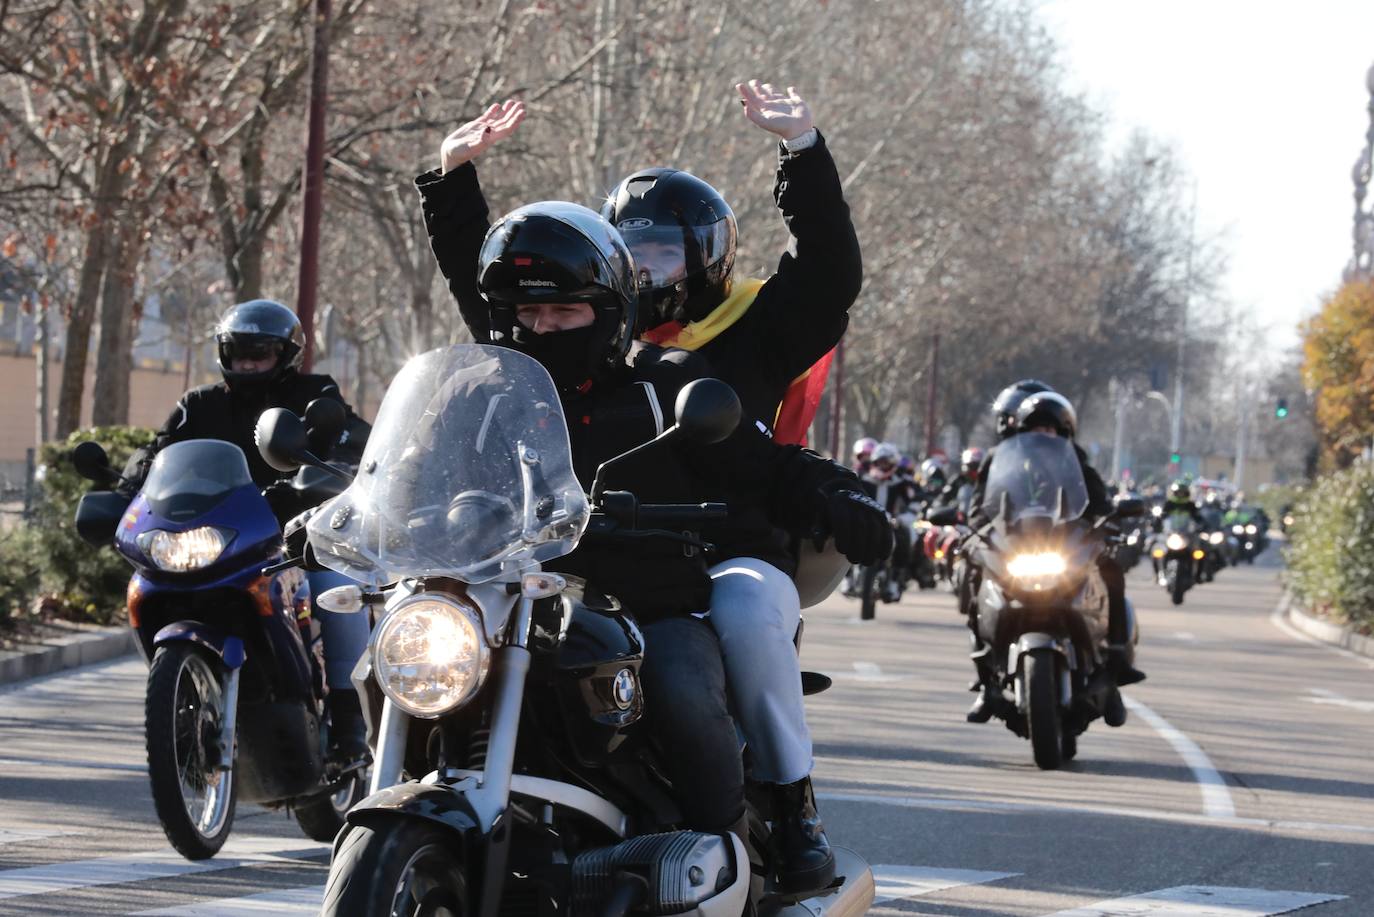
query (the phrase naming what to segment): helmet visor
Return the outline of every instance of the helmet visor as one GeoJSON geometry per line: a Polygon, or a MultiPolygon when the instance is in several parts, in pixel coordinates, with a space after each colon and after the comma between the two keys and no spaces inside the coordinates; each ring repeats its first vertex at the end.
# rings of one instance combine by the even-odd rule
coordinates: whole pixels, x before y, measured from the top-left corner
{"type": "Polygon", "coordinates": [[[634,257],[639,288],[644,290],[670,287],[683,281],[692,273],[703,270],[727,255],[734,248],[736,231],[733,220],[724,219],[702,226],[658,225],[641,218],[632,218],[621,221],[619,228],[634,257]]]}

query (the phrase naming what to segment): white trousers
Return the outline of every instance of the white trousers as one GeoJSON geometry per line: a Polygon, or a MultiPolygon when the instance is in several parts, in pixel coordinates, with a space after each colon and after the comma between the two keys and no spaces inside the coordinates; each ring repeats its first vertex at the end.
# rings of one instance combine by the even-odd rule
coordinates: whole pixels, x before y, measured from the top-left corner
{"type": "Polygon", "coordinates": [[[809,775],[813,765],[813,747],[805,716],[798,658],[793,640],[801,615],[798,593],[792,579],[773,565],[755,558],[737,558],[717,564],[709,571],[714,584],[708,620],[720,639],[730,700],[739,728],[752,753],[754,780],[771,783],[792,783],[809,775]]]}

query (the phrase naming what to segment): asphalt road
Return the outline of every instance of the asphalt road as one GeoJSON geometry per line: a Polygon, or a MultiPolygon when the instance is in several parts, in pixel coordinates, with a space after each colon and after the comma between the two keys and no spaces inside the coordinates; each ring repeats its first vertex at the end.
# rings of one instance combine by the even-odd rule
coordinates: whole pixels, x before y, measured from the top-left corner
{"type": "MultiPolygon", "coordinates": [[[[1179,610],[1139,571],[1129,582],[1144,628],[1140,661],[1150,680],[1129,690],[1131,720],[1116,731],[1097,723],[1081,738],[1078,760],[1060,772],[1039,772],[1026,743],[998,724],[971,726],[962,719],[969,700],[966,632],[947,592],[911,593],[899,604],[880,606],[876,622],[857,622],[857,602],[835,598],[808,613],[804,665],[833,675],[836,687],[810,701],[822,811],[833,842],[853,847],[875,865],[880,914],[1247,917],[1303,910],[1314,917],[1374,914],[1374,666],[1294,637],[1271,619],[1280,595],[1275,568],[1227,570],[1217,582],[1193,591],[1179,610]]],[[[187,864],[168,848],[155,821],[144,772],[141,718],[144,665],[132,658],[0,691],[0,914],[311,914],[325,873],[325,850],[303,838],[287,817],[248,807],[241,810],[227,851],[208,864],[187,864]]]]}

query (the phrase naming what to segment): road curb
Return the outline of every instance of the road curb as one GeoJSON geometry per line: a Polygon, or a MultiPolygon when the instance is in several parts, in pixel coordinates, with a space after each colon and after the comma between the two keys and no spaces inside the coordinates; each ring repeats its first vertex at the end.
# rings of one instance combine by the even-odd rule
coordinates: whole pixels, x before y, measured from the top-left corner
{"type": "Polygon", "coordinates": [[[0,650],[0,685],[9,684],[111,659],[133,653],[136,649],[134,632],[126,627],[101,627],[97,628],[81,628],[79,633],[44,640],[31,646],[15,650],[0,650]]]}
{"type": "Polygon", "coordinates": [[[1310,637],[1331,645],[1345,649],[1365,657],[1374,659],[1374,639],[1355,633],[1352,629],[1313,617],[1297,607],[1291,595],[1285,594],[1282,612],[1287,621],[1296,629],[1310,637]]]}

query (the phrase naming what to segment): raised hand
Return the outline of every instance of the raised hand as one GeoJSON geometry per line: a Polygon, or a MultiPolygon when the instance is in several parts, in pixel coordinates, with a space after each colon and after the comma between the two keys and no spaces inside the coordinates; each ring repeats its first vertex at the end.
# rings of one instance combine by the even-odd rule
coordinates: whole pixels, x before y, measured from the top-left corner
{"type": "Polygon", "coordinates": [[[785,92],[778,91],[772,84],[751,80],[746,83],[735,84],[748,119],[763,129],[780,137],[784,140],[792,140],[807,132],[814,126],[812,114],[806,102],[797,95],[794,87],[787,87],[785,92]]]}
{"type": "Polygon", "coordinates": [[[500,104],[493,104],[479,117],[462,125],[445,138],[441,146],[441,173],[445,174],[461,165],[474,159],[492,145],[512,134],[525,116],[524,101],[507,100],[500,104]]]}

